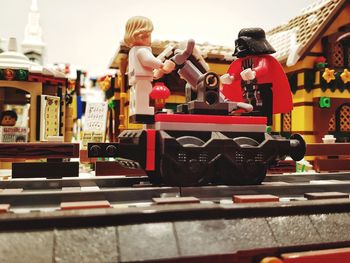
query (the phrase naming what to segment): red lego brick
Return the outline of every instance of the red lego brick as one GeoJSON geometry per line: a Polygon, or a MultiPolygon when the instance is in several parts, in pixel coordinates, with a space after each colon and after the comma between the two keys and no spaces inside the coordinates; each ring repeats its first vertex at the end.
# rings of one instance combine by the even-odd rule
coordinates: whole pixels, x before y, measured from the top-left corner
{"type": "Polygon", "coordinates": [[[239,116],[225,116],[203,115],[181,114],[158,114],[154,117],[156,122],[171,122],[194,123],[204,123],[227,124],[261,124],[266,125],[267,121],[266,117],[239,116]]]}
{"type": "Polygon", "coordinates": [[[248,203],[265,202],[277,202],[279,201],[279,197],[277,196],[267,194],[265,195],[234,195],[233,198],[233,202],[236,203],[248,203]]]}
{"type": "Polygon", "coordinates": [[[55,85],[58,83],[55,83],[54,78],[53,76],[47,75],[43,75],[42,80],[43,83],[48,84],[55,85]]]}
{"type": "Polygon", "coordinates": [[[80,147],[78,143],[51,143],[47,142],[47,143],[38,142],[22,143],[17,142],[15,143],[0,143],[0,158],[23,159],[21,158],[29,159],[33,159],[46,158],[50,155],[50,158],[79,158],[79,147],[80,147]]]}
{"type": "Polygon", "coordinates": [[[149,171],[154,171],[155,169],[155,149],[156,131],[152,129],[149,129],[145,132],[147,132],[146,154],[146,170],[149,171]]]}
{"type": "Polygon", "coordinates": [[[283,260],[284,263],[309,263],[332,262],[350,262],[350,248],[339,248],[335,249],[331,249],[314,251],[291,253],[282,254],[281,256],[283,260]]]}
{"type": "Polygon", "coordinates": [[[55,77],[55,81],[56,85],[60,85],[65,86],[66,84],[66,79],[61,77],[55,77]]]}
{"type": "Polygon", "coordinates": [[[42,78],[43,78],[41,73],[29,73],[28,77],[28,81],[35,82],[42,82],[42,78]]]}
{"type": "Polygon", "coordinates": [[[42,82],[46,84],[57,86],[58,85],[65,85],[66,81],[66,79],[65,78],[57,77],[49,75],[43,75],[42,78],[42,82]]]}
{"type": "Polygon", "coordinates": [[[350,160],[349,158],[337,159],[325,159],[321,157],[316,157],[314,161],[314,166],[315,170],[319,172],[324,171],[343,171],[350,170],[350,160]]]}
{"type": "Polygon", "coordinates": [[[111,207],[110,203],[106,200],[102,200],[100,201],[90,201],[72,202],[62,202],[60,205],[61,210],[65,210],[84,209],[105,208],[107,208],[111,207]]]}
{"type": "Polygon", "coordinates": [[[350,153],[350,143],[310,143],[307,145],[307,149],[305,155],[308,156],[332,156],[345,155],[349,155],[350,153]]]}
{"type": "Polygon", "coordinates": [[[79,154],[80,162],[83,163],[94,163],[99,159],[97,158],[89,158],[88,155],[88,151],[86,150],[80,150],[80,156],[79,154]]]}
{"type": "Polygon", "coordinates": [[[8,212],[9,208],[10,208],[10,204],[0,204],[0,213],[3,213],[8,212]]]}

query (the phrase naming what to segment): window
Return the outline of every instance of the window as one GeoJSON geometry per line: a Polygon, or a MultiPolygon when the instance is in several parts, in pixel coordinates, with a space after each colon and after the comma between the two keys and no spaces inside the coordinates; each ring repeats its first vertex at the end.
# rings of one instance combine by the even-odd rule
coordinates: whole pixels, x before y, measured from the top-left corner
{"type": "Polygon", "coordinates": [[[329,36],[322,39],[323,49],[328,63],[328,67],[335,69],[341,69],[350,67],[350,25],[340,27],[339,31],[329,36]]]}
{"type": "Polygon", "coordinates": [[[282,117],[282,132],[286,132],[290,133],[291,131],[292,121],[292,117],[291,112],[287,112],[289,113],[285,113],[281,115],[282,117]]]}

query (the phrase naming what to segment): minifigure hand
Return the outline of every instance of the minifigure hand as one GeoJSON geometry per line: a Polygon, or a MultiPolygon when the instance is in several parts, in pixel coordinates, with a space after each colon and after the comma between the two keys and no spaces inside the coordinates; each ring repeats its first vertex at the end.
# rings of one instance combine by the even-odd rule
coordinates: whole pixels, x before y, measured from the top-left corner
{"type": "Polygon", "coordinates": [[[169,74],[171,72],[175,69],[175,64],[174,62],[170,60],[166,60],[163,65],[162,70],[165,74],[169,74]]]}
{"type": "Polygon", "coordinates": [[[242,102],[238,102],[237,105],[238,108],[242,109],[246,112],[251,112],[253,110],[253,106],[250,104],[242,102]]]}
{"type": "Polygon", "coordinates": [[[153,72],[153,78],[156,79],[161,79],[159,78],[163,77],[164,73],[163,70],[159,69],[155,69],[153,72]]]}
{"type": "Polygon", "coordinates": [[[224,84],[231,84],[233,82],[234,78],[234,76],[232,76],[228,73],[225,74],[220,77],[220,80],[223,85],[224,84]]]}
{"type": "Polygon", "coordinates": [[[243,80],[245,81],[249,81],[255,79],[256,74],[257,73],[250,68],[246,68],[248,69],[243,70],[240,74],[243,80]]]}

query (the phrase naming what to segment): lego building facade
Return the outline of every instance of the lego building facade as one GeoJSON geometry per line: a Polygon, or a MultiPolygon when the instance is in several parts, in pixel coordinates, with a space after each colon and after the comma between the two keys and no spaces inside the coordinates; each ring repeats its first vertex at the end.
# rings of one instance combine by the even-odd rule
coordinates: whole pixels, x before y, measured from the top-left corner
{"type": "Polygon", "coordinates": [[[293,95],[293,104],[294,108],[291,113],[274,116],[274,130],[284,133],[301,133],[308,143],[322,142],[322,137],[327,134],[333,134],[339,142],[349,141],[350,137],[350,85],[349,81],[350,29],[350,6],[349,1],[342,0],[328,1],[322,0],[303,10],[301,14],[290,21],[285,25],[279,26],[267,33],[269,41],[277,49],[276,57],[283,66],[290,82],[293,95]]]}

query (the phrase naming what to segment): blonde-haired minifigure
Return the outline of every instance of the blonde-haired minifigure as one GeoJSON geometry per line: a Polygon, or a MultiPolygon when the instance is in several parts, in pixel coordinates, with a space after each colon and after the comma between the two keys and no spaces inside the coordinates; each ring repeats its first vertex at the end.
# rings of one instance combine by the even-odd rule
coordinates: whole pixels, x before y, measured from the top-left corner
{"type": "Polygon", "coordinates": [[[129,19],[126,24],[124,40],[125,44],[130,47],[129,56],[128,72],[129,86],[131,84],[129,104],[129,122],[146,123],[152,123],[154,118],[154,108],[149,106],[149,95],[152,90],[153,70],[158,69],[165,73],[169,73],[174,69],[175,65],[173,62],[167,61],[163,63],[162,61],[153,56],[151,48],[151,34],[153,30],[153,25],[150,19],[140,16],[136,16],[129,19]]]}

